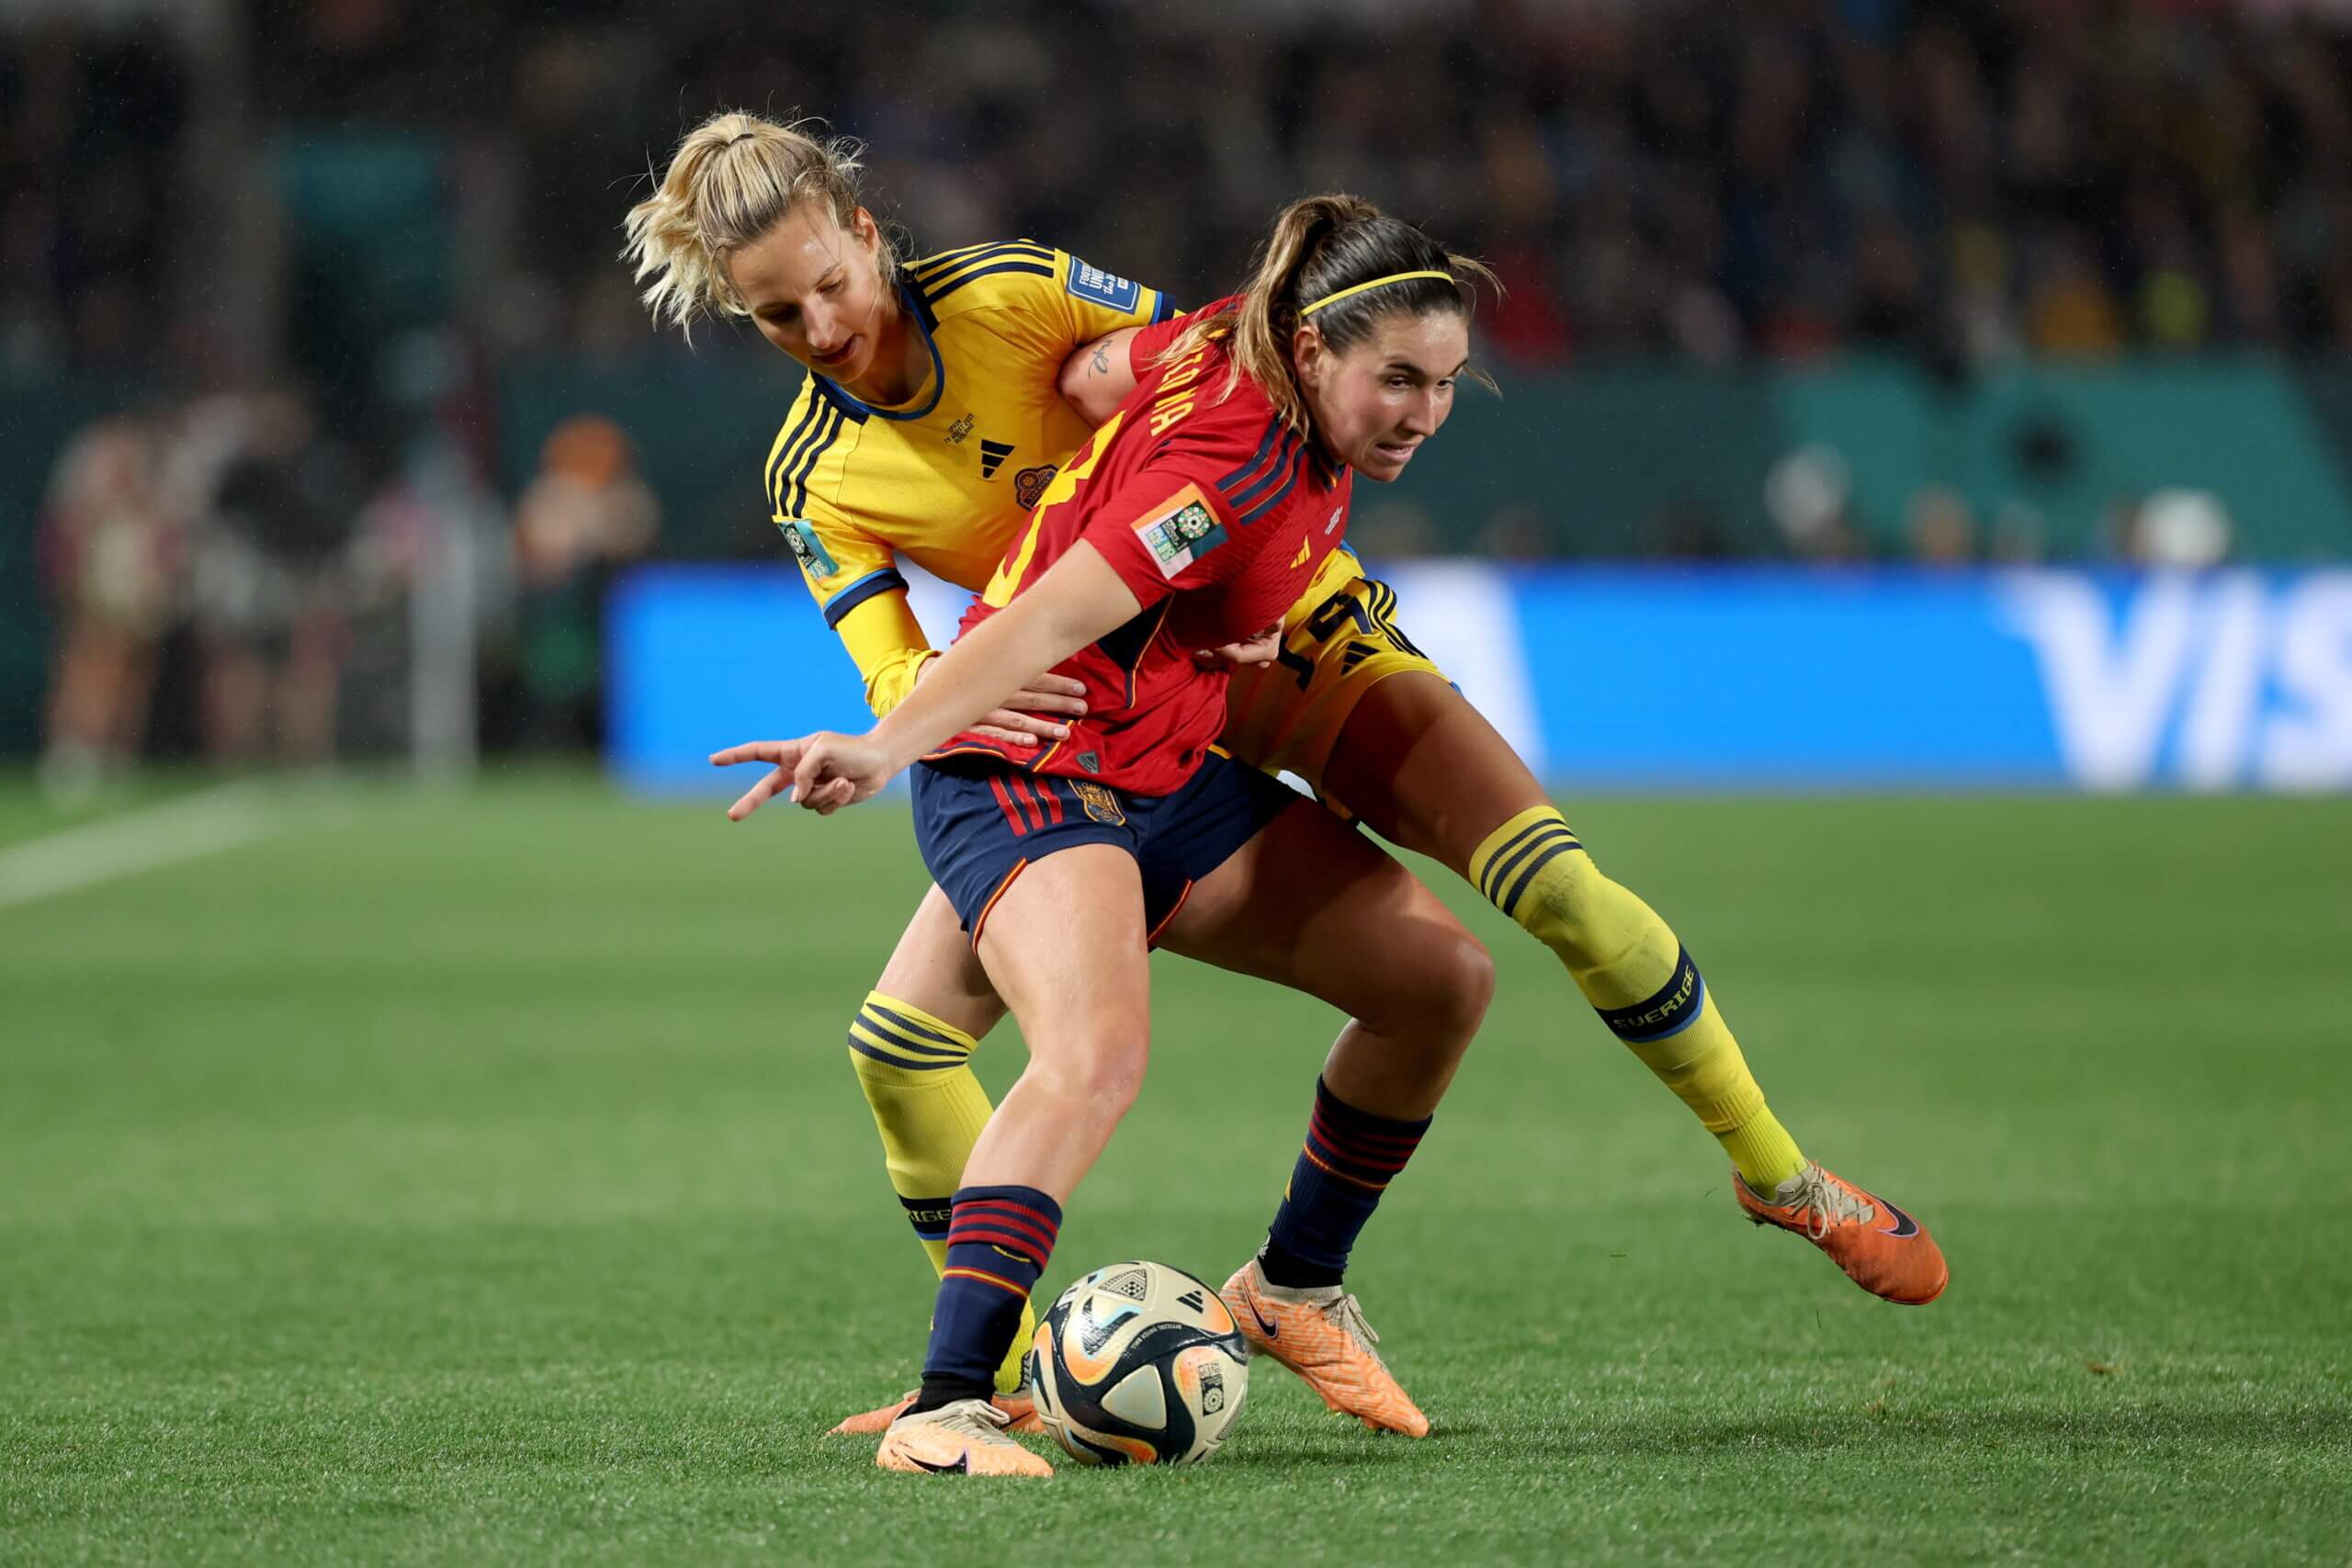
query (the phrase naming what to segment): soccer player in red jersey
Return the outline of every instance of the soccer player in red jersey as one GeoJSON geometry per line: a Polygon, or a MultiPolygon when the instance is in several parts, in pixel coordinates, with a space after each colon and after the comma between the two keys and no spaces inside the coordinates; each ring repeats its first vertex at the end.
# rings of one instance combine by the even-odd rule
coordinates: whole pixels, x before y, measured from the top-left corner
{"type": "MultiPolygon", "coordinates": [[[[992,1381],[1057,1236],[1062,1209],[1137,1092],[1149,1043],[1148,950],[1154,944],[1322,995],[1334,970],[1384,976],[1403,1027],[1360,1009],[1328,1056],[1302,1155],[1270,1230],[1269,1251],[1337,1275],[1385,1186],[1408,1160],[1482,1016],[1492,976],[1459,963],[1466,935],[1419,882],[1303,797],[1211,748],[1226,721],[1225,671],[1198,662],[1193,650],[1245,641],[1278,623],[1343,536],[1353,474],[1392,479],[1443,422],[1467,360],[1466,265],[1412,226],[1323,197],[1286,209],[1247,293],[1196,315],[1052,486],[937,667],[869,733],[744,744],[715,754],[714,763],[766,762],[773,769],[729,810],[739,821],[780,792],[822,814],[866,798],[911,765],[919,847],[1030,1045],[1031,1062],[975,1145],[955,1199],[921,1393],[885,1432],[876,1463],[900,1471],[1042,1474],[1050,1468],[1005,1436],[992,1381]],[[1043,668],[1082,681],[1099,697],[1051,748],[1014,749],[974,728],[1043,668]],[[1316,261],[1322,292],[1299,299],[1299,272],[1316,261]]],[[[1240,1305],[1323,1375],[1357,1378],[1350,1404],[1369,1421],[1419,1434],[1428,1425],[1351,1325],[1330,1323],[1312,1292],[1258,1291],[1240,1305]]]]}
{"type": "MultiPolygon", "coordinates": [[[[1178,333],[1166,295],[1031,241],[978,243],[902,263],[859,198],[857,147],[747,114],[716,115],[684,139],[655,194],[630,209],[628,251],[656,315],[683,326],[707,312],[743,318],[808,372],[770,451],[765,475],[776,521],[881,716],[934,669],[939,656],[907,607],[901,559],[976,590],[987,582],[1047,482],[1178,333]],[[976,422],[982,433],[978,462],[956,461],[976,422]]],[[[1950,1275],[1928,1230],[1894,1204],[1814,1163],[1772,1111],[1709,985],[1676,932],[1641,897],[1604,874],[1510,744],[1399,626],[1396,595],[1342,550],[1330,555],[1253,666],[1234,668],[1220,749],[1271,773],[1288,772],[1382,837],[1445,863],[1561,961],[1586,1003],[1730,1155],[1737,1207],[1754,1222],[1804,1235],[1862,1289],[1896,1303],[1932,1301],[1950,1275]]],[[[933,1269],[944,1269],[951,1194],[991,1107],[969,1057],[1005,1010],[972,954],[951,902],[935,887],[925,898],[848,1029],[847,1056],[875,1118],[891,1185],[933,1269]]],[[[1083,683],[1046,672],[982,721],[986,737],[1026,748],[1057,739],[1087,705],[1083,683]]],[[[1227,1284],[1237,1297],[1319,1292],[1327,1323],[1351,1323],[1356,1310],[1329,1267],[1272,1249],[1227,1284]]],[[[1300,259],[1297,298],[1273,300],[1272,337],[1283,341],[1335,276],[1318,252],[1300,259]]],[[[999,1404],[1015,1421],[1033,1420],[1015,1355],[999,1369],[999,1404]]],[[[1325,341],[1351,341],[1362,299],[1323,305],[1325,341]]],[[[1351,1381],[1303,1371],[1334,1407],[1351,1408],[1351,1381]]],[[[842,1433],[880,1432],[904,1402],[843,1420],[842,1433]]],[[[1340,220],[1379,216],[1365,203],[1340,203],[1340,220]]]]}

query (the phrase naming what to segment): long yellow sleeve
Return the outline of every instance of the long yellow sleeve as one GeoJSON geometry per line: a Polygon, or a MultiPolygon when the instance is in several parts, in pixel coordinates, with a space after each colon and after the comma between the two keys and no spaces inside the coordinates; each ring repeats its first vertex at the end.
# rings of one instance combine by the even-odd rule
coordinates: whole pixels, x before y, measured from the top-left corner
{"type": "Polygon", "coordinates": [[[835,628],[861,673],[868,704],[877,718],[888,715],[912,690],[922,664],[938,656],[908,605],[906,592],[901,589],[875,594],[851,609],[837,624],[835,628]]]}

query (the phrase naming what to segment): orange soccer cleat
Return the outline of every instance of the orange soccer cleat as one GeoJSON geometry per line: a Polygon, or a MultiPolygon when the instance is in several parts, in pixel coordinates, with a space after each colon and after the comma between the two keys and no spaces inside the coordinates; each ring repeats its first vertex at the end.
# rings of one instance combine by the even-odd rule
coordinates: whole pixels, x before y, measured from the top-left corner
{"type": "MultiPolygon", "coordinates": [[[[917,1391],[910,1391],[892,1404],[846,1418],[829,1430],[828,1435],[866,1436],[883,1433],[905,1411],[917,1396],[917,1391]]],[[[1006,1418],[1005,1431],[1021,1435],[1044,1435],[1045,1429],[1035,1413],[1035,1401],[1026,1384],[1013,1393],[995,1393],[991,1403],[1006,1418]]]]}
{"type": "Polygon", "coordinates": [[[1926,1304],[1940,1294],[1950,1280],[1947,1264],[1937,1244],[1911,1216],[1894,1205],[1837,1177],[1815,1163],[1808,1162],[1797,1175],[1782,1182],[1769,1200],[1754,1191],[1735,1169],[1733,1185],[1740,1206],[1756,1225],[1769,1224],[1806,1235],[1861,1288],[1883,1299],[1905,1304],[1926,1304]]]}
{"type": "Polygon", "coordinates": [[[1269,1355],[1303,1379],[1331,1409],[1358,1418],[1368,1427],[1421,1438],[1430,1430],[1428,1419],[1390,1373],[1374,1347],[1377,1340],[1354,1296],[1335,1286],[1309,1289],[1278,1288],[1268,1281],[1254,1258],[1233,1275],[1220,1293],[1254,1352],[1269,1355]]]}
{"type": "Polygon", "coordinates": [[[1005,1435],[1006,1416],[993,1404],[975,1398],[956,1401],[920,1415],[901,1414],[886,1429],[875,1461],[879,1468],[911,1473],[949,1473],[1051,1477],[1052,1466],[1005,1435]]]}

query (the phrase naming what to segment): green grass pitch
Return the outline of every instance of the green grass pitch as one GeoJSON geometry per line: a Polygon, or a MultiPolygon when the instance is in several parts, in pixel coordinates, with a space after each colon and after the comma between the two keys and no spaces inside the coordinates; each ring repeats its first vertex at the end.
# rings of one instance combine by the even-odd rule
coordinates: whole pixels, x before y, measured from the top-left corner
{"type": "MultiPolygon", "coordinates": [[[[1452,1098],[1360,1248],[1353,1282],[1437,1430],[1427,1443],[1374,1437],[1329,1416],[1278,1367],[1259,1367],[1238,1436],[1209,1466],[991,1484],[890,1477],[824,1427],[908,1385],[922,1349],[930,1279],[887,1188],[841,1039],[922,877],[900,807],[820,820],[780,809],[731,828],[714,806],[645,806],[582,780],[537,775],[447,796],[362,785],[289,806],[288,832],[216,856],[0,910],[0,1561],[1339,1563],[1547,1561],[2335,1562],[2352,1547],[2352,804],[2317,799],[1598,801],[1569,812],[1605,865],[1665,911],[1699,956],[1778,1110],[1812,1153],[1921,1215],[1951,1255],[1951,1292],[1921,1311],[1865,1299],[1800,1240],[1738,1222],[1713,1145],[1588,1014],[1548,956],[1447,886],[1501,964],[1499,999],[1452,1098]]],[[[1317,1005],[1163,957],[1145,1101],[1073,1203],[1046,1290],[1102,1261],[1146,1255],[1218,1280],[1256,1244],[1293,1155],[1333,1018],[1317,1005]]],[[[21,784],[0,790],[0,848],[57,828],[21,784]]],[[[980,1055],[999,1090],[1022,1059],[1009,1027],[980,1055]]]]}

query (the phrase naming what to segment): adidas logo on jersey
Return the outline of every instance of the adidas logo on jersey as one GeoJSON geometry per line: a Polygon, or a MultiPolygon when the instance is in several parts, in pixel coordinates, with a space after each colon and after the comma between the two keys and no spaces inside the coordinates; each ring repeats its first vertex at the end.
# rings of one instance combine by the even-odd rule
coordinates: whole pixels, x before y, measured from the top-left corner
{"type": "Polygon", "coordinates": [[[999,468],[1014,449],[1013,444],[992,441],[983,437],[980,442],[981,462],[980,475],[983,479],[992,479],[999,468]]]}

